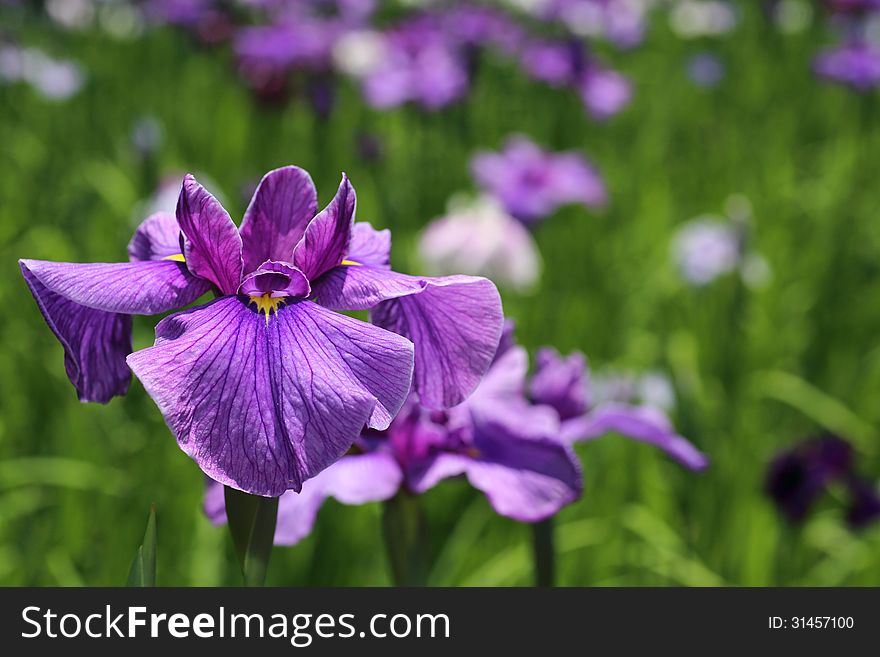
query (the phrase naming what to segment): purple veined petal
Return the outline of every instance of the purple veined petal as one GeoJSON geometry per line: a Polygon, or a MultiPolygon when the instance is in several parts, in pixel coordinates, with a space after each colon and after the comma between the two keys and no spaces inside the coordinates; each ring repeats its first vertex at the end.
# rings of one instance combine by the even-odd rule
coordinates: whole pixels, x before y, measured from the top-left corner
{"type": "Polygon", "coordinates": [[[183,263],[169,260],[117,263],[62,263],[34,260],[20,260],[21,267],[42,284],[44,288],[82,306],[107,312],[150,315],[180,308],[194,301],[211,287],[208,282],[192,275],[183,263]]]}
{"type": "Polygon", "coordinates": [[[64,348],[66,372],[78,395],[79,401],[106,403],[114,396],[126,394],[130,383],[131,373],[125,362],[125,357],[132,351],[131,334],[131,316],[90,309],[47,289],[22,261],[20,264],[23,276],[47,323],[64,348]]]}
{"type": "Polygon", "coordinates": [[[414,384],[422,405],[432,408],[446,408],[459,404],[473,392],[492,362],[503,329],[503,317],[500,297],[493,283],[485,278],[465,276],[452,276],[440,278],[415,277],[366,265],[335,267],[312,286],[316,301],[328,308],[340,310],[372,309],[371,318],[375,324],[409,338],[415,343],[416,361],[414,384]]]}
{"type": "MultiPolygon", "coordinates": [[[[346,505],[357,505],[386,500],[394,496],[399,489],[402,481],[402,471],[392,456],[384,451],[346,456],[303,484],[301,493],[287,491],[280,497],[274,541],[275,545],[291,546],[297,544],[311,533],[318,513],[325,500],[331,496],[346,505]]],[[[213,524],[219,525],[227,523],[223,485],[211,480],[207,486],[204,503],[204,511],[213,524]]]]}
{"type": "Polygon", "coordinates": [[[408,394],[413,366],[413,348],[409,340],[306,301],[281,304],[276,314],[267,318],[239,297],[225,297],[203,306],[167,317],[157,325],[155,346],[130,354],[128,363],[158,406],[184,452],[193,458],[209,478],[256,495],[278,496],[288,489],[301,490],[302,483],[336,461],[347,451],[364,426],[385,430],[408,394]]]}
{"type": "Polygon", "coordinates": [[[164,212],[156,212],[148,217],[139,225],[128,246],[128,253],[131,261],[163,260],[173,256],[178,256],[182,258],[181,233],[176,217],[172,214],[164,212]]]}
{"type": "Polygon", "coordinates": [[[282,298],[286,297],[303,298],[307,297],[310,292],[309,282],[300,270],[283,262],[267,261],[259,266],[254,272],[245,276],[238,290],[239,294],[254,296],[262,296],[267,294],[273,298],[282,298]]]}
{"type": "Polygon", "coordinates": [[[237,228],[224,208],[190,173],[184,179],[176,211],[177,220],[185,237],[184,254],[187,267],[195,275],[210,281],[224,294],[235,294],[242,277],[242,239],[237,228]]]}
{"type": "Polygon", "coordinates": [[[467,401],[468,406],[474,408],[493,405],[499,401],[505,403],[515,399],[525,403],[524,394],[528,369],[528,354],[524,347],[517,344],[506,348],[502,354],[495,357],[490,367],[477,388],[467,401]]]}
{"type": "Polygon", "coordinates": [[[363,265],[369,265],[387,269],[390,264],[391,234],[388,229],[376,230],[368,222],[356,222],[353,226],[350,247],[345,259],[363,265]]]}
{"type": "Polygon", "coordinates": [[[632,439],[654,445],[664,451],[672,458],[691,470],[704,470],[709,464],[708,458],[682,436],[678,435],[668,418],[658,409],[648,406],[638,406],[612,402],[603,404],[584,416],[565,422],[563,426],[563,438],[568,441],[584,441],[594,439],[611,432],[615,432],[632,439]]]}
{"type": "Polygon", "coordinates": [[[335,196],[328,206],[312,219],[294,250],[293,264],[303,272],[310,281],[314,281],[317,277],[340,264],[348,253],[356,210],[356,194],[347,176],[343,174],[342,180],[335,196]]]}
{"type": "Polygon", "coordinates": [[[244,272],[252,272],[262,263],[268,260],[281,261],[292,261],[295,247],[303,236],[306,227],[317,212],[317,193],[313,182],[307,171],[295,166],[288,166],[268,172],[260,182],[245,213],[240,230],[243,247],[244,272]]]}

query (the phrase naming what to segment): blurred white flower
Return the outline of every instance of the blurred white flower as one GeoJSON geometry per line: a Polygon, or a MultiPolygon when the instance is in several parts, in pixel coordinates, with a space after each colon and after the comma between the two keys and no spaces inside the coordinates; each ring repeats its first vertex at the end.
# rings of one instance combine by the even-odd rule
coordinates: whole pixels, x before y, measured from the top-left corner
{"type": "Polygon", "coordinates": [[[780,0],[773,10],[773,19],[780,31],[787,34],[794,34],[803,32],[809,27],[813,16],[813,10],[811,4],[806,0],[780,0]]]}
{"type": "Polygon", "coordinates": [[[466,205],[453,199],[447,216],[433,220],[422,233],[419,243],[419,251],[429,273],[436,275],[459,273],[486,276],[500,286],[520,291],[527,290],[536,284],[540,275],[541,261],[537,247],[529,231],[518,221],[505,212],[498,202],[487,197],[482,197],[466,205]]]}
{"type": "Polygon", "coordinates": [[[363,77],[372,73],[381,65],[386,53],[386,48],[384,39],[380,33],[372,30],[361,30],[346,33],[334,45],[332,54],[335,65],[342,72],[355,77],[363,77]]]}
{"type": "Polygon", "coordinates": [[[683,38],[696,38],[708,36],[717,36],[728,33],[736,27],[737,21],[737,16],[731,4],[720,0],[681,0],[672,7],[669,17],[671,29],[679,36],[683,38]]]}

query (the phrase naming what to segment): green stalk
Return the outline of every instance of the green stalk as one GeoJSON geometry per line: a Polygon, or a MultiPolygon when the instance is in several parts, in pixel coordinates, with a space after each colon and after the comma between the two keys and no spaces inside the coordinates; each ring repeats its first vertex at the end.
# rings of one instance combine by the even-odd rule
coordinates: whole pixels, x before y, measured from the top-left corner
{"type": "Polygon", "coordinates": [[[424,514],[418,496],[402,490],[394,497],[384,503],[382,523],[385,542],[394,585],[410,587],[426,585],[430,569],[429,544],[427,527],[424,514]]]}
{"type": "Polygon", "coordinates": [[[555,582],[554,522],[552,517],[545,520],[532,524],[532,530],[535,584],[536,587],[553,587],[555,582]]]}
{"type": "Polygon", "coordinates": [[[278,498],[274,497],[270,498],[252,495],[229,487],[224,487],[228,524],[246,586],[253,587],[263,586],[273,545],[278,507],[278,498]]]}

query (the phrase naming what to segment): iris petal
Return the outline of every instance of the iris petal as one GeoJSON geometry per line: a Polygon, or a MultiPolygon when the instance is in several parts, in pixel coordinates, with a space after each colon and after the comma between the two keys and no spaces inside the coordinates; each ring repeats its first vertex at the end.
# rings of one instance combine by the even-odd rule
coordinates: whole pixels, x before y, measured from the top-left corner
{"type": "Polygon", "coordinates": [[[239,297],[224,297],[204,306],[168,317],[158,324],[156,345],[130,355],[127,361],[156,403],[182,447],[212,479],[257,495],[278,496],[288,489],[301,490],[302,483],[341,458],[364,427],[386,428],[408,394],[412,370],[412,344],[406,339],[373,326],[324,309],[308,301],[284,304],[268,323],[239,297]]]}

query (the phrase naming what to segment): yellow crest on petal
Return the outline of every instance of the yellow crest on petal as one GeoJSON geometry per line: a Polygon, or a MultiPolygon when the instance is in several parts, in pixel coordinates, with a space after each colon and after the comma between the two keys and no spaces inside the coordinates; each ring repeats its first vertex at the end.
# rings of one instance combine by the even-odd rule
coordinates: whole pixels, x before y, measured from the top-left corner
{"type": "Polygon", "coordinates": [[[163,260],[168,260],[180,262],[185,262],[185,258],[183,254],[175,254],[164,257],[163,260]]]}
{"type": "Polygon", "coordinates": [[[249,296],[250,302],[254,304],[257,308],[258,312],[265,314],[266,324],[268,327],[270,312],[274,312],[275,316],[277,314],[279,306],[284,302],[285,298],[274,298],[268,293],[258,296],[249,296]]]}

